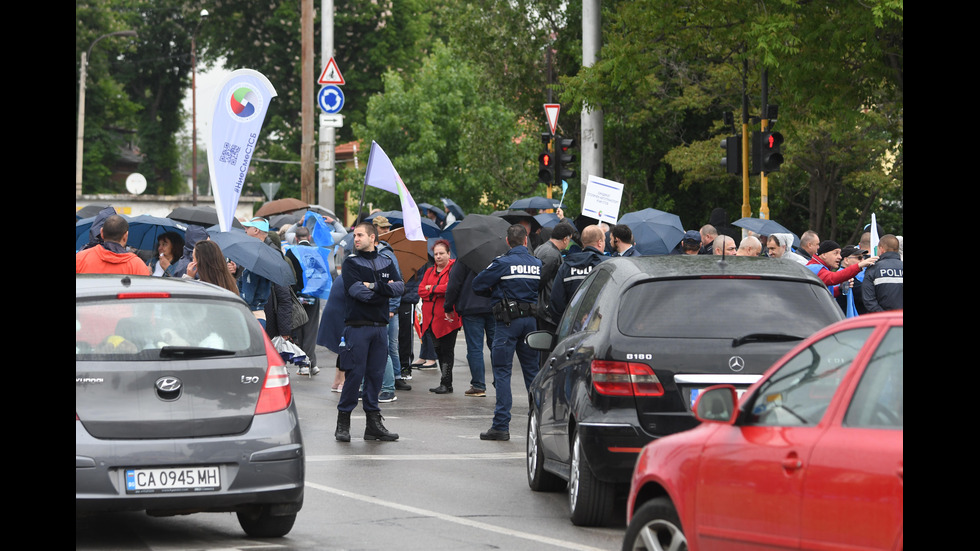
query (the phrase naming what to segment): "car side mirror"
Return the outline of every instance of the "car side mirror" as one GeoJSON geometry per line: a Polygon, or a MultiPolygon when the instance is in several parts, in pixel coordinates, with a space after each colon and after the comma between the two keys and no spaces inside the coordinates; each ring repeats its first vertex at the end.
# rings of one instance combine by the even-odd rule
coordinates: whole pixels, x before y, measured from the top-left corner
{"type": "Polygon", "coordinates": [[[529,332],[525,338],[525,342],[531,349],[542,351],[549,352],[554,348],[555,340],[555,335],[545,330],[529,332]]]}
{"type": "Polygon", "coordinates": [[[736,389],[730,385],[716,385],[706,389],[699,394],[694,407],[695,417],[701,422],[719,422],[727,424],[734,424],[737,414],[738,397],[736,389]]]}

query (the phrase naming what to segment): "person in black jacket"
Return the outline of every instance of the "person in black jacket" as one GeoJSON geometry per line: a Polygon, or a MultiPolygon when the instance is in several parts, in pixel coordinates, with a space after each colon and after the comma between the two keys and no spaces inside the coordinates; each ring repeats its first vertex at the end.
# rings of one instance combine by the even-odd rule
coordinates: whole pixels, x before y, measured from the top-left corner
{"type": "Polygon", "coordinates": [[[472,291],[472,283],[477,273],[461,262],[457,262],[450,274],[445,299],[445,308],[454,310],[461,316],[467,350],[466,356],[471,374],[471,388],[465,392],[465,396],[476,397],[486,397],[484,349],[484,337],[488,349],[492,348],[496,325],[491,309],[494,301],[490,298],[477,295],[472,291]]]}
{"type": "Polygon", "coordinates": [[[393,441],[399,438],[384,427],[378,400],[388,358],[388,345],[389,299],[404,294],[404,284],[392,261],[377,253],[378,232],[372,224],[365,222],[354,227],[354,247],[357,253],[347,256],[342,265],[341,278],[345,296],[344,328],[339,356],[339,365],[347,374],[338,405],[338,419],[335,437],[340,442],[350,442],[350,414],[357,405],[360,383],[364,380],[363,408],[368,419],[364,435],[365,440],[393,441]]]}
{"type": "Polygon", "coordinates": [[[903,262],[898,251],[900,245],[898,239],[893,235],[889,234],[882,237],[878,244],[879,258],[877,263],[866,270],[862,288],[863,302],[868,312],[876,312],[903,309],[903,262]]]}
{"type": "Polygon", "coordinates": [[[605,243],[605,234],[598,225],[590,225],[583,229],[581,237],[584,248],[581,252],[569,254],[566,256],[555,277],[551,292],[550,307],[552,319],[559,320],[580,284],[591,272],[594,266],[609,258],[603,254],[605,243]]]}

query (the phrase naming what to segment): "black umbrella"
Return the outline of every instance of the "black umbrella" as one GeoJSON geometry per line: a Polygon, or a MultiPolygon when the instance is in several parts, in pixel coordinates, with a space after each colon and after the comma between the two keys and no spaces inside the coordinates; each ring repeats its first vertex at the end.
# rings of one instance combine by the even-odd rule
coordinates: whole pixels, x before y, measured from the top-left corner
{"type": "Polygon", "coordinates": [[[471,214],[455,225],[452,230],[458,260],[474,271],[478,273],[485,269],[496,257],[506,253],[509,247],[506,241],[507,231],[511,224],[501,217],[490,215],[471,214]]]}
{"type": "Polygon", "coordinates": [[[218,244],[224,255],[232,260],[237,264],[279,285],[293,285],[296,281],[292,267],[278,250],[258,239],[250,236],[243,231],[233,229],[227,232],[221,232],[218,227],[212,227],[206,230],[211,240],[218,244]]]}
{"type": "MultiPolygon", "coordinates": [[[[168,214],[167,218],[191,224],[207,227],[219,224],[216,208],[209,206],[200,205],[196,206],[178,207],[168,214]]],[[[232,227],[243,229],[243,227],[239,221],[233,218],[232,221],[232,227]]]]}
{"type": "Polygon", "coordinates": [[[109,208],[109,204],[91,204],[76,210],[76,220],[95,217],[105,208],[109,208]]]}
{"type": "Polygon", "coordinates": [[[511,224],[516,224],[522,221],[527,221],[531,227],[530,233],[533,233],[542,227],[540,222],[535,217],[535,216],[523,210],[504,210],[492,212],[492,215],[502,218],[511,224]]]}

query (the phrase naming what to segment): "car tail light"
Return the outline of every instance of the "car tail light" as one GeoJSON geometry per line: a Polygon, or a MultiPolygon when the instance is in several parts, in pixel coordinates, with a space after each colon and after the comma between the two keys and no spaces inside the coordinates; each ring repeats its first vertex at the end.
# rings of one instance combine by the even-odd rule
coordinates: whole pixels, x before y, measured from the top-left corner
{"type": "Polygon", "coordinates": [[[642,363],[595,360],[591,364],[591,369],[593,384],[599,394],[614,396],[640,396],[644,397],[661,396],[665,393],[662,385],[651,367],[642,363]]]}
{"type": "Polygon", "coordinates": [[[255,414],[262,414],[280,411],[288,407],[291,400],[291,390],[288,372],[284,362],[267,335],[264,334],[266,354],[268,365],[265,381],[259,395],[258,402],[256,407],[255,414]]]}
{"type": "Polygon", "coordinates": [[[117,293],[116,298],[121,300],[130,299],[162,298],[170,298],[171,294],[168,292],[128,292],[126,293],[117,293]]]}

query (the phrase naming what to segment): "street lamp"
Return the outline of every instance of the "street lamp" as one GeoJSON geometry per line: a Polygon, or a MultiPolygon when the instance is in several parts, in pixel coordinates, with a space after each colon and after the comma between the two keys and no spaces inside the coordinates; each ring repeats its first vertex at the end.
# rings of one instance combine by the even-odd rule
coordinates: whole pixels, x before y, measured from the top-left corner
{"type": "Polygon", "coordinates": [[[197,175],[197,149],[196,126],[196,36],[204,19],[210,14],[206,9],[202,9],[200,13],[201,18],[196,27],[194,32],[191,37],[192,84],[192,187],[192,205],[197,207],[197,175]]]}
{"type": "Polygon", "coordinates": [[[81,60],[77,135],[76,164],[76,198],[81,197],[82,191],[83,154],[85,103],[85,88],[87,64],[92,50],[96,44],[103,39],[112,36],[129,36],[133,37],[137,36],[136,30],[128,30],[126,31],[120,31],[104,34],[93,41],[90,45],[87,51],[82,53],[81,60]]]}

